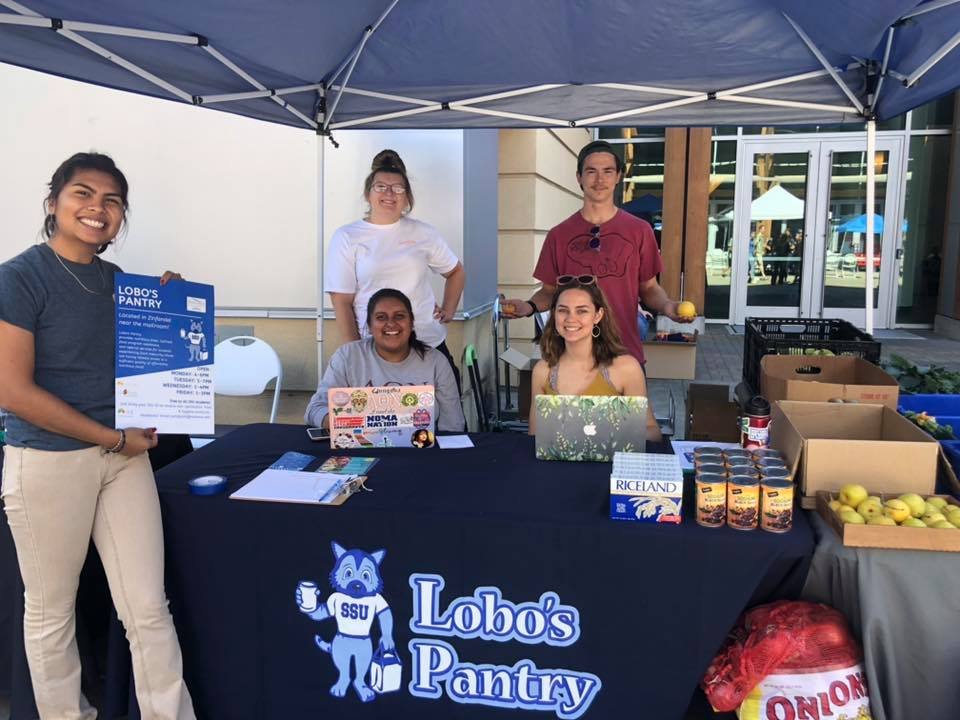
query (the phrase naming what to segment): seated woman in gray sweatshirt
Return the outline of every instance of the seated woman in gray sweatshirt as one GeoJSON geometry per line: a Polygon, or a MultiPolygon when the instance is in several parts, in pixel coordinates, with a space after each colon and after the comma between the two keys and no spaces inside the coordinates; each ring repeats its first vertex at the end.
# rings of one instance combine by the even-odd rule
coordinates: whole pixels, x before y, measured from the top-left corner
{"type": "Polygon", "coordinates": [[[337,387],[369,387],[399,385],[434,385],[437,404],[437,431],[464,432],[465,420],[454,376],[449,362],[441,353],[418,340],[414,331],[414,317],[410,300],[400,290],[380,289],[368,301],[366,319],[370,335],[363,339],[346,343],[337,349],[323,375],[320,386],[308,404],[304,421],[311,426],[328,427],[328,390],[337,387]]]}

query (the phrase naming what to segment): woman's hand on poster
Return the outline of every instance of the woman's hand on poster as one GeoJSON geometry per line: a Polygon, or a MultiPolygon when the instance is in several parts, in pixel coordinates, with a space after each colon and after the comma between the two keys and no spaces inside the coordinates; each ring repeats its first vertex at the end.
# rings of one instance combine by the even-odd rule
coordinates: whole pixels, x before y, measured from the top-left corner
{"type": "Polygon", "coordinates": [[[160,285],[162,286],[166,284],[172,280],[184,280],[180,273],[175,272],[167,270],[163,273],[160,278],[160,285]]]}

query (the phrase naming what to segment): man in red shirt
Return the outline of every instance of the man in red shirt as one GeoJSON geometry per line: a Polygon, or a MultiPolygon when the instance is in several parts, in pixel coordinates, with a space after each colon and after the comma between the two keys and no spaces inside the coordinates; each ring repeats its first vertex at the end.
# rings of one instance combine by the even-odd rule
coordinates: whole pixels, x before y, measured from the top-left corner
{"type": "Polygon", "coordinates": [[[502,314],[508,318],[528,317],[548,309],[557,286],[557,278],[566,275],[593,275],[606,296],[623,342],[630,353],[643,365],[644,353],[637,323],[638,299],[647,308],[682,322],[677,312],[679,302],[669,298],[655,277],[663,268],[652,227],[646,222],[616,207],[613,200],[615,188],[622,178],[623,165],[608,142],[597,140],[586,145],[578,155],[577,178],[584,194],[583,207],[549,231],[533,274],[543,285],[529,300],[509,299],[501,302],[502,314]]]}

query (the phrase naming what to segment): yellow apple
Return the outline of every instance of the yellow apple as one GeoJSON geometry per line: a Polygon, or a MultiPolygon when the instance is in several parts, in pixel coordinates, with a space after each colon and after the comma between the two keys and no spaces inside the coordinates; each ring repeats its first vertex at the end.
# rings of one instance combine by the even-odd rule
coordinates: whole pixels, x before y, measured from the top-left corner
{"type": "MultiPolygon", "coordinates": [[[[944,513],[948,521],[956,525],[960,525],[960,508],[955,509],[949,509],[944,513]]],[[[955,506],[949,506],[952,507],[957,507],[955,506]]]]}
{"type": "Polygon", "coordinates": [[[838,515],[844,512],[848,511],[853,512],[858,512],[855,508],[848,506],[850,505],[841,504],[839,508],[835,511],[838,515]]]}
{"type": "Polygon", "coordinates": [[[891,517],[884,515],[877,515],[870,518],[867,522],[868,525],[875,525],[896,526],[897,522],[891,517]]]}
{"type": "Polygon", "coordinates": [[[904,527],[927,528],[926,524],[920,519],[911,517],[903,521],[902,526],[904,527]]]}
{"type": "Polygon", "coordinates": [[[937,522],[930,526],[930,527],[938,529],[957,529],[956,526],[945,520],[937,522]]]}
{"type": "Polygon", "coordinates": [[[926,498],[926,502],[936,506],[937,508],[942,510],[949,502],[943,497],[932,496],[926,498]]]}
{"type": "Polygon", "coordinates": [[[871,495],[867,497],[867,500],[877,502],[881,504],[882,506],[883,502],[883,499],[879,496],[875,495],[871,495]]]}
{"type": "Polygon", "coordinates": [[[938,512],[941,512],[940,506],[933,504],[926,500],[925,505],[925,509],[923,514],[930,514],[938,512]]]}
{"type": "Polygon", "coordinates": [[[891,499],[886,502],[883,511],[886,516],[892,518],[896,524],[903,521],[911,516],[911,508],[907,503],[899,499],[891,499]]]}
{"type": "Polygon", "coordinates": [[[882,503],[872,501],[868,498],[857,506],[857,512],[863,516],[868,522],[873,518],[884,514],[884,509],[882,503]]]}
{"type": "Polygon", "coordinates": [[[856,484],[848,484],[841,487],[837,497],[843,503],[854,508],[858,506],[861,502],[867,498],[868,494],[867,490],[862,485],[856,484]]]}
{"type": "Polygon", "coordinates": [[[912,517],[917,518],[923,515],[925,511],[925,500],[919,495],[915,493],[907,493],[899,496],[899,499],[908,505],[912,517]]]}
{"type": "Polygon", "coordinates": [[[685,320],[691,321],[696,318],[697,311],[694,303],[685,300],[678,304],[677,311],[678,316],[685,320]]]}
{"type": "Polygon", "coordinates": [[[946,521],[945,516],[941,513],[936,512],[932,513],[925,513],[920,519],[929,527],[933,526],[936,523],[942,521],[946,521]]]}
{"type": "Polygon", "coordinates": [[[863,517],[854,510],[851,509],[840,513],[840,520],[846,524],[865,524],[866,522],[863,517]]]}
{"type": "Polygon", "coordinates": [[[835,512],[839,512],[839,509],[844,505],[838,500],[834,499],[829,501],[828,506],[835,512]]]}

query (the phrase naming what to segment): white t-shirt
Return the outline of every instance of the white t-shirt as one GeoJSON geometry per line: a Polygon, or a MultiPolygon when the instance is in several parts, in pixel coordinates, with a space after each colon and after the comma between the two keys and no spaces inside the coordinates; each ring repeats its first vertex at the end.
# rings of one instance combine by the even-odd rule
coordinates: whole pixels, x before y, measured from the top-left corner
{"type": "Polygon", "coordinates": [[[415,317],[415,332],[421,341],[432,347],[439,345],[446,338],[446,328],[432,316],[437,302],[429,281],[429,272],[445,274],[457,267],[458,259],[435,228],[415,219],[405,217],[390,225],[379,225],[360,220],[337,229],[332,236],[325,261],[324,276],[325,292],[355,293],[354,308],[361,336],[369,336],[366,320],[367,303],[372,295],[380,289],[391,288],[401,291],[410,299],[415,317]]]}
{"type": "Polygon", "coordinates": [[[335,618],[339,634],[354,637],[369,637],[372,624],[377,614],[388,608],[388,604],[380,594],[359,598],[353,598],[345,593],[335,592],[329,596],[326,604],[329,614],[335,618]]]}

